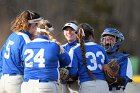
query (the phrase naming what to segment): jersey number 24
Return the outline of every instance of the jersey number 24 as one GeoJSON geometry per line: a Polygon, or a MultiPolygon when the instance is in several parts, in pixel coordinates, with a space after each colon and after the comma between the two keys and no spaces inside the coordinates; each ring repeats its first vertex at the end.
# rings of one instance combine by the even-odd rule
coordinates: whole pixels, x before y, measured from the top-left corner
{"type": "Polygon", "coordinates": [[[34,51],[32,49],[27,49],[25,51],[24,54],[27,57],[25,58],[25,65],[26,67],[33,67],[33,62],[38,63],[38,67],[42,68],[45,67],[45,64],[44,63],[45,63],[45,59],[44,59],[44,49],[40,49],[35,55],[34,51]],[[32,59],[33,58],[33,62],[32,63],[30,59],[32,59]],[[26,55],[27,55],[27,56],[26,55]]]}

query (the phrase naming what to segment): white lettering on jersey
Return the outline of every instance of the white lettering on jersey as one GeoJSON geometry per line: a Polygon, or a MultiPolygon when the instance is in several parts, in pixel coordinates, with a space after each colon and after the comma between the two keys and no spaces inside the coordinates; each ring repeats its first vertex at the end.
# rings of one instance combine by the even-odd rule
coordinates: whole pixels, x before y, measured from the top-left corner
{"type": "Polygon", "coordinates": [[[45,59],[44,59],[44,49],[40,49],[39,52],[37,52],[35,55],[34,52],[32,49],[27,49],[25,50],[24,55],[27,55],[27,57],[25,58],[25,65],[26,67],[33,67],[33,62],[29,62],[30,59],[33,58],[33,61],[40,64],[38,64],[38,67],[42,68],[45,67],[44,61],[45,62],[45,59]],[[27,54],[28,54],[28,55],[27,54]],[[33,57],[34,57],[34,58],[33,57]]]}
{"type": "Polygon", "coordinates": [[[13,41],[9,40],[7,45],[6,48],[6,52],[4,53],[4,57],[7,59],[9,59],[10,55],[10,51],[11,53],[10,48],[14,43],[13,41]]]}
{"type": "Polygon", "coordinates": [[[98,63],[96,58],[101,57],[99,56],[103,57],[101,59],[101,63],[104,64],[105,58],[104,53],[103,55],[102,51],[97,51],[95,55],[93,52],[86,52],[86,58],[89,58],[91,55],[92,59],[91,57],[90,60],[91,64],[87,64],[87,68],[92,71],[97,69],[99,67],[101,69],[102,69],[102,65],[98,63]],[[94,65],[91,65],[92,64],[94,65]]]}

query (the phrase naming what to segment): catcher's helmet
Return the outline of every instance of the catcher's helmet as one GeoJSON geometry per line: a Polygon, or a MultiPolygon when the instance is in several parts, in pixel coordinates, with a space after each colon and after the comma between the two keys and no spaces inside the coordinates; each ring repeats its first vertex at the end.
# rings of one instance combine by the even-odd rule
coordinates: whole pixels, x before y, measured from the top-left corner
{"type": "Polygon", "coordinates": [[[106,28],[102,34],[101,35],[101,44],[105,49],[107,52],[114,52],[118,50],[122,44],[122,43],[124,40],[124,36],[121,32],[114,28],[106,28]],[[108,35],[113,36],[116,38],[116,43],[115,44],[111,44],[107,45],[107,46],[103,44],[103,38],[108,35]]]}

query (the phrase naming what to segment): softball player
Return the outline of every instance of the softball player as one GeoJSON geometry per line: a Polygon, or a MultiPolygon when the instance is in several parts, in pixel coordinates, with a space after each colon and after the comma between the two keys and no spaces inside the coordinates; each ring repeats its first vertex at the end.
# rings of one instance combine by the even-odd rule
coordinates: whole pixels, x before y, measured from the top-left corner
{"type": "Polygon", "coordinates": [[[78,42],[81,44],[76,45],[75,48],[74,48],[70,50],[70,54],[73,55],[72,58],[72,62],[76,65],[78,69],[72,70],[71,71],[72,74],[75,75],[78,70],[78,77],[80,81],[80,86],[79,93],[108,93],[109,91],[108,85],[105,78],[102,68],[103,65],[108,63],[108,59],[105,51],[104,48],[97,44],[91,41],[94,38],[93,29],[90,25],[86,23],[83,23],[79,25],[78,32],[77,31],[78,42]]]}
{"type": "Polygon", "coordinates": [[[23,11],[12,23],[11,29],[13,32],[8,38],[5,43],[5,48],[2,50],[4,54],[3,55],[3,60],[2,71],[3,75],[1,79],[2,87],[2,93],[20,93],[20,88],[23,78],[23,64],[21,60],[21,53],[24,45],[30,42],[30,36],[34,31],[36,27],[37,22],[38,22],[43,19],[36,13],[31,11],[23,11]]]}
{"type": "Polygon", "coordinates": [[[21,87],[21,93],[59,93],[58,80],[60,76],[58,68],[61,67],[67,66],[69,65],[71,61],[69,56],[67,52],[57,43],[51,40],[52,36],[49,35],[49,31],[48,21],[44,20],[41,20],[43,21],[39,23],[35,34],[36,38],[26,45],[25,46],[23,49],[22,54],[22,59],[23,59],[25,64],[24,75],[24,81],[21,87]]]}
{"type": "Polygon", "coordinates": [[[1,93],[1,89],[2,89],[1,85],[1,81],[2,71],[2,63],[3,53],[2,52],[3,46],[0,51],[0,93],[1,93]]]}
{"type": "MultiPolygon", "coordinates": [[[[3,51],[2,51],[4,47],[3,46],[0,50],[0,79],[1,81],[2,72],[2,68],[3,60],[2,62],[3,56],[3,51]]],[[[1,87],[1,82],[0,85],[1,87]]],[[[1,89],[1,88],[0,87],[0,89],[1,89]]]]}
{"type": "Polygon", "coordinates": [[[120,66],[119,72],[117,78],[116,76],[117,82],[113,84],[112,83],[109,87],[110,89],[110,93],[124,93],[125,85],[126,87],[127,83],[132,81],[132,67],[130,59],[128,57],[124,57],[129,54],[126,54],[118,52],[118,51],[120,48],[124,40],[124,37],[122,33],[116,29],[114,28],[106,28],[102,34],[101,35],[101,43],[102,45],[105,49],[110,60],[112,59],[116,59],[120,61],[117,62],[121,65],[120,66]]]}
{"type": "MultiPolygon", "coordinates": [[[[63,33],[68,42],[69,43],[64,44],[63,47],[67,52],[69,52],[71,48],[72,48],[77,45],[76,34],[76,30],[77,32],[78,27],[77,23],[75,21],[71,21],[69,22],[68,22],[64,25],[62,29],[63,31],[63,33]]],[[[67,84],[67,82],[63,81],[62,82],[62,93],[78,93],[79,88],[78,81],[74,82],[71,84],[67,84]]],[[[78,69],[74,67],[76,66],[72,63],[68,66],[68,68],[70,71],[72,67],[73,68],[78,69]]]]}

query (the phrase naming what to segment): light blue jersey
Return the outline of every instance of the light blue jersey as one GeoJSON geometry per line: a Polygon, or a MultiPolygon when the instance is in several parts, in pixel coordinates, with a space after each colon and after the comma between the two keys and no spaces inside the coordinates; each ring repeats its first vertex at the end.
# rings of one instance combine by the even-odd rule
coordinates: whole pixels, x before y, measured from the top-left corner
{"type": "Polygon", "coordinates": [[[4,50],[1,51],[5,51],[3,53],[4,58],[3,56],[3,61],[2,70],[3,74],[7,74],[14,75],[18,74],[23,75],[23,64],[21,60],[21,53],[24,45],[28,43],[29,41],[30,43],[30,39],[29,36],[30,36],[29,32],[25,32],[21,31],[23,32],[19,32],[17,33],[13,32],[8,38],[6,41],[4,50]]]}
{"type": "MultiPolygon", "coordinates": [[[[87,67],[92,73],[95,77],[95,79],[106,80],[102,68],[103,65],[108,63],[109,62],[105,51],[104,48],[97,44],[93,42],[86,42],[85,45],[86,54],[85,55],[86,57],[87,67]]],[[[87,72],[87,70],[84,64],[83,63],[81,51],[79,43],[77,46],[74,46],[76,47],[70,50],[70,55],[72,55],[74,56],[71,56],[72,60],[72,63],[76,63],[74,64],[79,67],[77,67],[78,73],[78,74],[80,82],[81,83],[83,82],[92,80],[89,76],[87,72]]],[[[77,73],[76,69],[75,71],[73,70],[74,71],[70,73],[74,73],[73,76],[75,73],[76,71],[77,73]]]]}
{"type": "MultiPolygon", "coordinates": [[[[132,67],[130,59],[128,58],[128,54],[127,54],[116,52],[113,53],[108,55],[109,60],[114,59],[116,59],[118,61],[116,62],[120,64],[120,68],[119,71],[118,76],[121,77],[125,78],[126,82],[126,83],[123,88],[124,90],[127,83],[132,81],[132,74],[133,76],[132,71],[132,67]]],[[[110,89],[114,86],[112,85],[111,87],[110,85],[110,89]]],[[[119,85],[118,87],[115,88],[118,89],[119,89],[119,85]]]]}
{"type": "Polygon", "coordinates": [[[50,41],[47,37],[43,36],[38,36],[38,37],[26,45],[23,50],[22,55],[22,59],[23,59],[25,64],[24,75],[24,80],[26,83],[29,79],[40,80],[38,81],[42,82],[57,81],[59,78],[60,77],[58,68],[61,67],[68,66],[71,61],[69,56],[67,52],[64,51],[64,53],[60,53],[60,46],[55,42],[50,41]]]}

